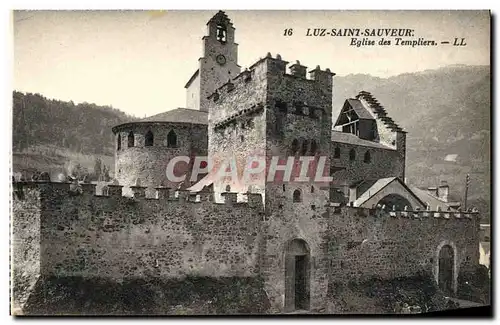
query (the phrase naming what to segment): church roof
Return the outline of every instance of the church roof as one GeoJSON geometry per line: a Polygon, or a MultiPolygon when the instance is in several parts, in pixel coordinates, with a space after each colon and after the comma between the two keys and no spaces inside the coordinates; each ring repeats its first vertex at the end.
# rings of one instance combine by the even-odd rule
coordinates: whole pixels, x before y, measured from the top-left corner
{"type": "Polygon", "coordinates": [[[193,109],[181,108],[176,109],[157,114],[143,119],[138,122],[167,122],[182,123],[201,124],[208,125],[208,114],[209,113],[193,109]]]}
{"type": "Polygon", "coordinates": [[[392,150],[396,150],[395,149],[380,143],[362,139],[355,135],[350,133],[340,132],[341,131],[332,130],[331,139],[332,142],[336,142],[350,144],[360,146],[370,147],[377,148],[392,150]]]}

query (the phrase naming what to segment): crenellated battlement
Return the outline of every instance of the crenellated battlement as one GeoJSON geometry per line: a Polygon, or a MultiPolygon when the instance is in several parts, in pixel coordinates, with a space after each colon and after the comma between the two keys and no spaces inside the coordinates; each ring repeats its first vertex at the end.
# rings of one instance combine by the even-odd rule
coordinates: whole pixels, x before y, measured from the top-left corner
{"type": "Polygon", "coordinates": [[[265,57],[260,59],[233,78],[229,78],[228,81],[215,90],[208,98],[214,102],[218,102],[222,98],[243,87],[257,86],[249,81],[256,80],[261,82],[262,77],[269,75],[276,77],[290,77],[308,82],[314,82],[323,85],[329,85],[331,88],[332,78],[335,74],[329,68],[322,70],[318,64],[315,69],[309,71],[309,78],[306,77],[307,67],[300,64],[298,60],[294,64],[290,66],[290,73],[287,73],[286,68],[289,62],[282,60],[281,55],[278,53],[274,59],[270,52],[265,57]]]}
{"type": "MultiPolygon", "coordinates": [[[[122,190],[123,185],[111,184],[106,185],[107,189],[102,195],[98,195],[96,191],[96,184],[86,183],[77,184],[66,182],[31,181],[29,182],[14,182],[12,187],[14,194],[13,196],[15,200],[23,200],[25,189],[36,189],[43,193],[42,197],[53,198],[54,195],[59,196],[63,196],[68,195],[73,197],[78,196],[89,195],[104,198],[131,200],[138,201],[164,202],[194,204],[206,202],[210,204],[216,205],[214,195],[216,194],[212,191],[203,190],[198,192],[193,192],[186,190],[179,190],[166,187],[159,187],[155,188],[157,194],[153,197],[146,197],[146,191],[147,187],[138,185],[131,186],[132,192],[132,196],[123,196],[122,190]]],[[[248,192],[243,194],[247,198],[246,202],[236,202],[237,193],[228,192],[221,195],[227,198],[223,204],[230,206],[237,204],[242,207],[247,206],[251,208],[263,209],[261,194],[248,192]]]]}
{"type": "Polygon", "coordinates": [[[330,203],[326,206],[333,208],[332,213],[334,214],[349,215],[363,217],[392,218],[424,219],[432,218],[437,219],[455,220],[458,219],[471,220],[476,219],[477,221],[481,214],[476,208],[465,211],[458,210],[454,211],[448,210],[444,211],[439,207],[435,210],[425,209],[427,210],[414,209],[416,210],[410,210],[406,208],[403,210],[396,210],[394,206],[392,209],[384,206],[377,206],[372,208],[354,207],[342,205],[339,203],[330,203]]]}

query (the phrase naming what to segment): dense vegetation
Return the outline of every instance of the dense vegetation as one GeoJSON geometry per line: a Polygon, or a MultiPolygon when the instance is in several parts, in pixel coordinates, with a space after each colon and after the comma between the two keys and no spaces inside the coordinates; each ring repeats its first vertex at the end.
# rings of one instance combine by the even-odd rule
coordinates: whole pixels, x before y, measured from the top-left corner
{"type": "Polygon", "coordinates": [[[99,106],[95,104],[83,103],[78,104],[46,98],[39,94],[26,93],[25,94],[15,91],[13,95],[13,152],[19,152],[29,147],[41,145],[54,145],[60,148],[64,148],[77,153],[90,154],[113,155],[113,135],[111,130],[113,126],[135,119],[134,118],[110,106],[99,106]]]}

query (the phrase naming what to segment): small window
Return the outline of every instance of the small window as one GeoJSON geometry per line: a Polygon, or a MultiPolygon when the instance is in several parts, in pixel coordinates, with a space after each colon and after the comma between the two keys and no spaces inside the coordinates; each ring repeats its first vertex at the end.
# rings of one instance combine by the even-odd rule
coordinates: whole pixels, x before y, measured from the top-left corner
{"type": "Polygon", "coordinates": [[[287,112],[287,104],[284,102],[280,100],[278,100],[275,105],[279,112],[282,113],[286,114],[287,112]]]}
{"type": "Polygon", "coordinates": [[[303,103],[299,101],[295,101],[294,103],[295,111],[296,114],[303,114],[303,103]]]}
{"type": "Polygon", "coordinates": [[[244,137],[242,134],[240,137],[240,141],[243,142],[244,142],[244,137]]]}
{"type": "Polygon", "coordinates": [[[168,133],[167,138],[167,147],[173,147],[173,148],[177,147],[177,137],[176,133],[172,130],[168,133]]]}
{"type": "Polygon", "coordinates": [[[117,150],[121,150],[121,135],[119,132],[117,139],[117,150]]]}
{"type": "Polygon", "coordinates": [[[231,186],[229,185],[227,185],[225,189],[226,192],[231,192],[231,186]]]}
{"type": "Polygon", "coordinates": [[[241,124],[241,129],[245,129],[246,125],[243,121],[241,124]]]}
{"type": "Polygon", "coordinates": [[[135,140],[134,135],[134,134],[131,130],[128,135],[128,147],[131,148],[129,147],[134,147],[135,140]]]}
{"type": "Polygon", "coordinates": [[[314,156],[316,154],[317,146],[316,141],[314,140],[311,141],[311,146],[310,151],[312,156],[314,156]]]}
{"type": "Polygon", "coordinates": [[[304,155],[307,153],[308,147],[308,141],[306,140],[304,140],[302,144],[302,147],[301,154],[304,155]]]}
{"type": "Polygon", "coordinates": [[[298,189],[293,192],[293,202],[302,202],[301,193],[299,189],[298,189]]]}
{"type": "Polygon", "coordinates": [[[370,163],[371,161],[371,156],[369,151],[366,151],[364,157],[364,162],[366,163],[370,163]]]}
{"type": "Polygon", "coordinates": [[[311,193],[314,193],[315,190],[314,186],[311,186],[311,193]]]}
{"type": "Polygon", "coordinates": [[[354,161],[356,158],[356,153],[354,149],[351,149],[349,153],[349,157],[351,161],[354,161]]]}
{"type": "Polygon", "coordinates": [[[284,191],[285,193],[286,189],[285,184],[282,184],[283,193],[284,191]]]}
{"type": "Polygon", "coordinates": [[[334,158],[336,158],[336,159],[340,158],[340,148],[338,147],[337,146],[334,150],[334,158]]]}
{"type": "Polygon", "coordinates": [[[299,140],[295,139],[292,141],[291,150],[294,155],[298,150],[298,141],[299,140]]]}
{"type": "Polygon", "coordinates": [[[145,138],[145,146],[153,146],[154,142],[154,136],[151,130],[150,130],[146,133],[145,138]]]}

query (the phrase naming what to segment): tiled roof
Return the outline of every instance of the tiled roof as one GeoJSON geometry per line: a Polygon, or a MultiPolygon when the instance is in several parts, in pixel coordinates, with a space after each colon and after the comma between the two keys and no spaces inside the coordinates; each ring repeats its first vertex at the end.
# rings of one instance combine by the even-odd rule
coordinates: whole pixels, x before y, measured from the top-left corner
{"type": "Polygon", "coordinates": [[[395,149],[380,143],[362,139],[355,135],[350,133],[346,133],[338,131],[332,130],[331,141],[334,142],[344,143],[361,146],[371,147],[391,150],[395,150],[395,149]]]}
{"type": "Polygon", "coordinates": [[[178,108],[173,110],[168,111],[145,118],[138,122],[173,122],[182,123],[201,124],[208,125],[208,113],[201,111],[192,109],[182,108],[178,108]]]}

